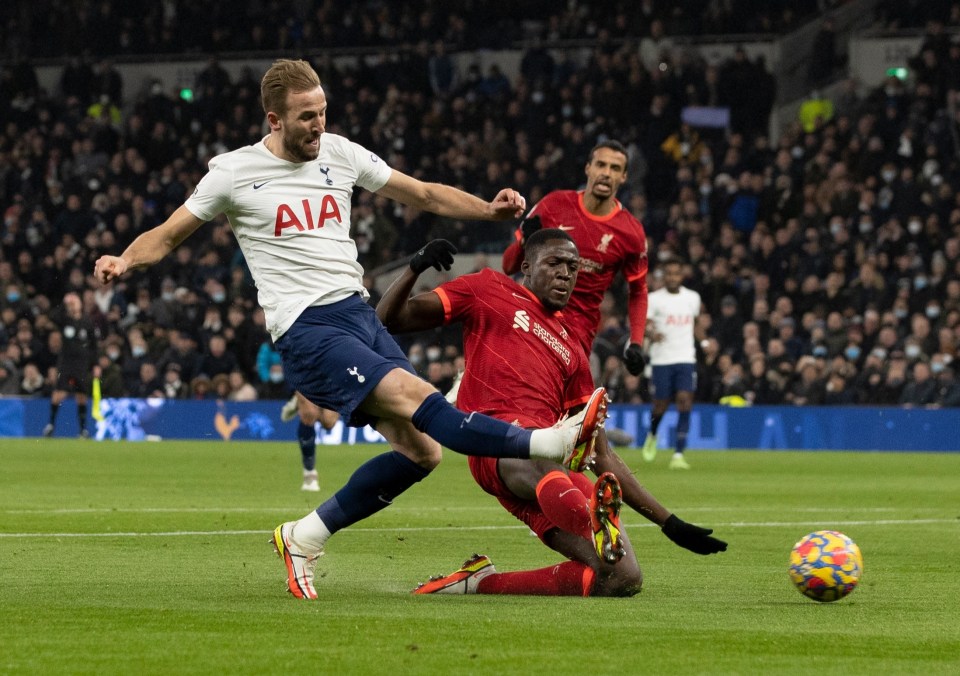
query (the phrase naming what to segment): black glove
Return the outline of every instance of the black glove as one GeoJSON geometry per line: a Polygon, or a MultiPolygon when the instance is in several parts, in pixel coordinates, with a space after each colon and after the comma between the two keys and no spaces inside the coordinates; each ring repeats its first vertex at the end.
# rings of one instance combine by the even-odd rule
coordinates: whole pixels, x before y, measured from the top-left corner
{"type": "Polygon", "coordinates": [[[431,267],[439,271],[444,270],[450,270],[458,249],[450,242],[443,239],[437,239],[429,242],[412,257],[409,264],[411,268],[416,274],[420,274],[431,267]]]}
{"type": "Polygon", "coordinates": [[[670,515],[662,527],[662,532],[674,543],[695,553],[705,555],[726,551],[727,543],[711,536],[713,530],[704,528],[685,522],[674,515],[670,515]]]}
{"type": "Polygon", "coordinates": [[[623,360],[629,373],[635,376],[639,376],[643,371],[646,362],[643,354],[641,345],[631,342],[626,345],[624,352],[623,360]]]}
{"type": "Polygon", "coordinates": [[[534,215],[523,220],[520,225],[522,237],[521,244],[526,242],[527,239],[533,234],[538,231],[543,227],[539,215],[534,215]]]}

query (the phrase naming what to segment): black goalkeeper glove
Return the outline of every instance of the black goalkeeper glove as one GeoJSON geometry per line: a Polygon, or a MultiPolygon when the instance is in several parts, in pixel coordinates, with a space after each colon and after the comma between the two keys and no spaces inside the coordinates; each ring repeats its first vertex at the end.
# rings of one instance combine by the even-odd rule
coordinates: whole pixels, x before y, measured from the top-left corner
{"type": "Polygon", "coordinates": [[[525,243],[528,238],[543,227],[539,215],[534,215],[522,221],[520,226],[522,237],[521,244],[525,243]]]}
{"type": "Polygon", "coordinates": [[[626,345],[624,352],[623,360],[629,373],[635,376],[639,376],[642,373],[646,363],[643,354],[641,345],[636,343],[631,342],[626,345]]]}
{"type": "Polygon", "coordinates": [[[662,532],[674,543],[695,553],[705,555],[726,551],[727,543],[711,536],[713,530],[704,528],[685,522],[674,515],[670,515],[662,527],[662,532]]]}
{"type": "Polygon", "coordinates": [[[412,257],[409,264],[412,270],[418,275],[431,267],[439,271],[444,270],[450,270],[454,260],[454,255],[459,250],[450,242],[443,239],[437,239],[429,242],[412,257]]]}

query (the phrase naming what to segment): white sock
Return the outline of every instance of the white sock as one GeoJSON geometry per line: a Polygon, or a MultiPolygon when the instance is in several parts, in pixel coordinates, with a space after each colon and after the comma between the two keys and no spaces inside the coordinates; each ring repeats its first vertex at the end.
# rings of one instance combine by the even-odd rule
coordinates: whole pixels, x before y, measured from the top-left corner
{"type": "Polygon", "coordinates": [[[536,429],[532,431],[530,442],[530,458],[543,458],[560,461],[566,455],[564,435],[564,430],[556,428],[549,428],[545,429],[536,429]]]}
{"type": "Polygon", "coordinates": [[[310,549],[322,549],[331,535],[331,533],[317,514],[315,510],[311,512],[296,522],[293,527],[291,534],[291,538],[295,540],[300,546],[310,549]]]}

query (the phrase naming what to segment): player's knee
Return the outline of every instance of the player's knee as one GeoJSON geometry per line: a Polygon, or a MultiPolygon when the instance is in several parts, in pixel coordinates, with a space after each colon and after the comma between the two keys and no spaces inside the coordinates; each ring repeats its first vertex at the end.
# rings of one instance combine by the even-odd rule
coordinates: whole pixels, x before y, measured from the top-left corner
{"type": "Polygon", "coordinates": [[[428,437],[425,437],[426,441],[421,444],[414,444],[411,448],[413,455],[411,459],[424,469],[431,471],[438,466],[442,458],[442,449],[439,443],[428,437]]]}
{"type": "Polygon", "coordinates": [[[598,574],[590,595],[598,597],[632,597],[641,591],[643,579],[642,571],[635,560],[631,561],[624,559],[614,567],[598,574]]]}

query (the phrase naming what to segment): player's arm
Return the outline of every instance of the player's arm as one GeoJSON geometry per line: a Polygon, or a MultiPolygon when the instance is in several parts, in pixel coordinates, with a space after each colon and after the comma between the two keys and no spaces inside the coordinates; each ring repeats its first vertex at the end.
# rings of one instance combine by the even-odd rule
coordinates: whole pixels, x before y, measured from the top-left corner
{"type": "Polygon", "coordinates": [[[94,275],[101,283],[105,284],[130,270],[149,266],[159,262],[202,225],[204,221],[198,218],[184,206],[180,206],[168,219],[161,224],[137,237],[120,256],[102,255],[95,263],[94,275]]]}
{"type": "Polygon", "coordinates": [[[490,220],[497,221],[518,218],[522,215],[526,207],[526,202],[522,195],[510,188],[503,189],[489,202],[453,187],[444,184],[423,182],[396,170],[392,170],[391,176],[383,187],[376,191],[377,194],[410,206],[446,217],[470,220],[490,220]]]}
{"type": "Polygon", "coordinates": [[[605,433],[602,429],[596,441],[594,467],[594,472],[598,475],[607,471],[613,472],[620,482],[623,500],[627,505],[646,518],[661,527],[662,532],[677,545],[699,554],[704,555],[725,551],[728,543],[711,536],[713,531],[683,521],[659,503],[653,495],[645,488],[617,454],[609,446],[605,433]]]}
{"type": "Polygon", "coordinates": [[[413,288],[421,273],[430,267],[449,270],[452,264],[456,248],[446,240],[439,239],[431,241],[412,257],[409,265],[391,284],[378,303],[376,310],[377,316],[387,329],[393,333],[413,332],[441,326],[444,320],[444,308],[439,295],[433,291],[410,297],[413,288]]]}
{"type": "Polygon", "coordinates": [[[628,315],[630,327],[630,338],[624,349],[624,363],[629,373],[636,376],[642,373],[646,364],[642,348],[646,326],[648,306],[648,288],[647,281],[648,263],[646,255],[643,255],[627,266],[628,298],[628,315]]]}

